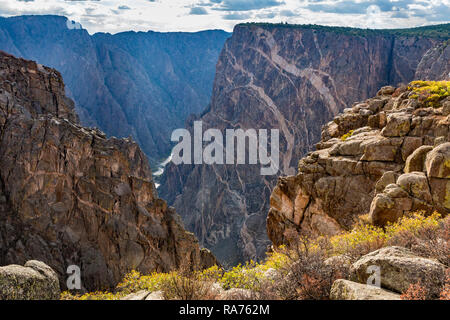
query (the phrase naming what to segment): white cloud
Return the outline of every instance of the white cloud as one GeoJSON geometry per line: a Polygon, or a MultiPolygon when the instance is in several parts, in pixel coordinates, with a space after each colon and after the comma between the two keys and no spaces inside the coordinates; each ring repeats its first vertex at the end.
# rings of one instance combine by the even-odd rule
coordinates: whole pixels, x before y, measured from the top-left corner
{"type": "Polygon", "coordinates": [[[90,33],[99,32],[109,32],[113,33],[130,30],[143,31],[151,30],[164,31],[194,31],[208,29],[224,29],[230,32],[236,23],[248,21],[285,22],[301,24],[309,23],[358,27],[385,28],[392,28],[418,26],[426,24],[449,22],[450,10],[450,0],[244,0],[106,0],[2,0],[0,4],[0,16],[9,16],[27,14],[52,14],[65,15],[70,19],[81,23],[90,33]]]}

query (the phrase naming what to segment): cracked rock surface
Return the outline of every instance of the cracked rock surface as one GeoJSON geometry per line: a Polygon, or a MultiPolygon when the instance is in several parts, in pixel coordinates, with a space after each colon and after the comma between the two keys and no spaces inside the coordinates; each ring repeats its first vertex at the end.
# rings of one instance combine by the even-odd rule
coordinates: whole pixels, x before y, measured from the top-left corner
{"type": "Polygon", "coordinates": [[[178,215],[157,194],[147,159],[137,144],[127,139],[106,138],[100,130],[85,128],[80,125],[71,100],[66,98],[63,81],[59,73],[55,70],[0,52],[0,265],[13,264],[23,265],[28,260],[40,260],[55,270],[63,287],[66,281],[67,266],[76,265],[81,269],[82,284],[86,290],[109,288],[117,284],[127,272],[136,269],[144,272],[172,270],[185,265],[201,267],[215,260],[209,252],[200,249],[194,235],[185,231],[178,215]]]}
{"type": "Polygon", "coordinates": [[[287,243],[286,235],[288,230],[318,234],[333,235],[351,228],[360,215],[367,214],[373,224],[383,226],[389,222],[393,222],[407,213],[422,210],[429,213],[436,211],[444,215],[450,213],[450,117],[445,108],[450,102],[448,97],[442,100],[434,107],[430,107],[414,98],[408,86],[398,88],[384,87],[378,92],[377,96],[355,104],[323,127],[322,139],[316,146],[317,150],[310,153],[299,161],[298,174],[294,176],[281,177],[271,196],[271,204],[267,222],[268,234],[274,244],[279,245],[287,243]]]}

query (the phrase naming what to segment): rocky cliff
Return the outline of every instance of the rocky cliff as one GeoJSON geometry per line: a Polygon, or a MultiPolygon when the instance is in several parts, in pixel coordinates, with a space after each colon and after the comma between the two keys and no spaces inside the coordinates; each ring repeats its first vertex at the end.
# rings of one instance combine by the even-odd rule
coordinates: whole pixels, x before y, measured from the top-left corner
{"type": "Polygon", "coordinates": [[[170,153],[170,134],[173,129],[182,127],[188,115],[192,113],[200,114],[208,104],[210,99],[217,60],[228,33],[218,30],[189,33],[127,32],[112,35],[101,33],[90,35],[86,30],[69,28],[67,18],[60,16],[21,16],[8,18],[0,18],[0,49],[20,57],[33,60],[59,70],[65,79],[69,96],[74,100],[83,125],[96,126],[109,136],[124,137],[132,136],[154,164],[170,153]]]}
{"type": "Polygon", "coordinates": [[[419,64],[415,75],[415,79],[428,80],[433,80],[437,79],[446,80],[450,80],[450,41],[446,41],[430,49],[424,56],[419,64]]]}
{"type": "Polygon", "coordinates": [[[384,87],[378,92],[377,96],[355,104],[324,126],[321,140],[316,146],[317,150],[309,154],[298,163],[298,175],[280,178],[271,196],[267,225],[269,237],[276,246],[289,243],[289,230],[301,233],[333,235],[351,228],[361,215],[369,213],[369,222],[382,227],[389,222],[394,222],[404,215],[412,212],[423,211],[430,213],[436,211],[444,215],[450,213],[450,81],[430,82],[417,81],[408,86],[398,88],[384,87]]]}
{"type": "MultiPolygon", "coordinates": [[[[204,130],[208,128],[280,129],[280,175],[293,175],[298,161],[321,138],[321,126],[353,102],[372,97],[382,85],[393,83],[412,81],[423,56],[443,40],[419,35],[418,30],[397,33],[321,27],[260,24],[237,25],[232,37],[226,42],[219,59],[210,108],[201,118],[204,130]]],[[[265,228],[270,196],[276,183],[276,176],[260,176],[259,165],[194,165],[176,166],[172,164],[167,167],[160,194],[175,206],[185,222],[186,227],[195,233],[203,245],[211,249],[223,262],[232,264],[246,259],[263,257],[269,243],[265,228]]],[[[440,26],[448,39],[449,25],[440,26]]]]}
{"type": "Polygon", "coordinates": [[[107,139],[101,131],[82,127],[74,110],[74,103],[65,96],[65,88],[60,74],[56,71],[31,61],[23,60],[1,52],[0,59],[0,265],[13,264],[23,265],[28,260],[36,259],[46,263],[57,272],[64,288],[66,268],[70,265],[80,266],[83,287],[91,290],[111,287],[121,280],[125,273],[133,269],[149,272],[153,270],[166,271],[182,266],[201,267],[211,262],[213,258],[205,250],[201,250],[194,235],[185,231],[178,216],[164,201],[158,198],[147,159],[136,143],[128,139],[107,139]]]}

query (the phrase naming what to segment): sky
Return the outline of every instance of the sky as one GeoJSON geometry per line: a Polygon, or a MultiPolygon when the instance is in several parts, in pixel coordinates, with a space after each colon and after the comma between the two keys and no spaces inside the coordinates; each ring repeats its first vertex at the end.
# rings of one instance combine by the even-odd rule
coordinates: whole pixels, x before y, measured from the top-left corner
{"type": "Polygon", "coordinates": [[[114,33],[131,30],[140,31],[186,31],[190,32],[209,29],[222,29],[230,32],[236,24],[244,22],[269,22],[276,23],[283,22],[299,24],[314,24],[368,28],[402,28],[450,22],[450,0],[134,0],[130,1],[120,0],[0,0],[0,15],[5,17],[18,15],[39,14],[52,14],[63,15],[81,24],[89,33],[102,32],[114,33]]]}

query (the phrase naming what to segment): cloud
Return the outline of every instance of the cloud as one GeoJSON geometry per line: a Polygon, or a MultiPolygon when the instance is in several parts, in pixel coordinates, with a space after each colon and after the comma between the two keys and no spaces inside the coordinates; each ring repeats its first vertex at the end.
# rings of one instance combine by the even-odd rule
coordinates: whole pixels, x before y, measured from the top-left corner
{"type": "Polygon", "coordinates": [[[285,17],[293,17],[298,15],[293,12],[294,11],[288,10],[283,10],[280,12],[280,16],[285,17]]]}
{"type": "Polygon", "coordinates": [[[247,13],[240,13],[234,12],[236,13],[230,13],[223,16],[223,19],[228,20],[246,20],[252,17],[251,16],[251,15],[247,13]]]}
{"type": "Polygon", "coordinates": [[[273,12],[268,12],[264,13],[261,13],[256,15],[255,17],[261,19],[272,19],[276,17],[277,15],[277,13],[273,12]]]}
{"type": "Polygon", "coordinates": [[[6,16],[34,14],[54,14],[67,16],[71,20],[79,22],[91,33],[100,32],[108,32],[115,33],[128,30],[143,31],[151,30],[160,31],[195,31],[209,29],[224,29],[231,32],[237,23],[249,21],[264,22],[285,22],[299,24],[313,24],[334,25],[367,28],[397,28],[449,22],[450,12],[449,0],[135,0],[131,1],[119,0],[0,0],[0,16],[6,16]]]}
{"type": "Polygon", "coordinates": [[[426,18],[427,20],[432,22],[437,21],[449,21],[450,13],[450,6],[444,4],[440,4],[440,5],[428,7],[423,9],[419,8],[420,9],[412,9],[411,12],[411,16],[415,17],[426,18]]]}
{"type": "MultiPolygon", "coordinates": [[[[314,12],[322,12],[344,14],[362,14],[366,12],[371,6],[375,6],[379,8],[381,12],[386,12],[404,10],[408,9],[409,6],[415,3],[424,2],[424,0],[352,0],[340,0],[331,2],[326,0],[309,0],[305,7],[314,12]]],[[[306,3],[305,0],[302,0],[302,2],[306,3]]]]}
{"type": "Polygon", "coordinates": [[[233,11],[246,11],[262,9],[275,7],[283,5],[285,1],[275,0],[221,0],[223,1],[215,0],[211,0],[212,3],[221,4],[214,10],[233,11]]]}
{"type": "Polygon", "coordinates": [[[189,14],[194,15],[207,15],[208,13],[206,9],[202,7],[195,7],[191,8],[191,9],[189,14]]]}

